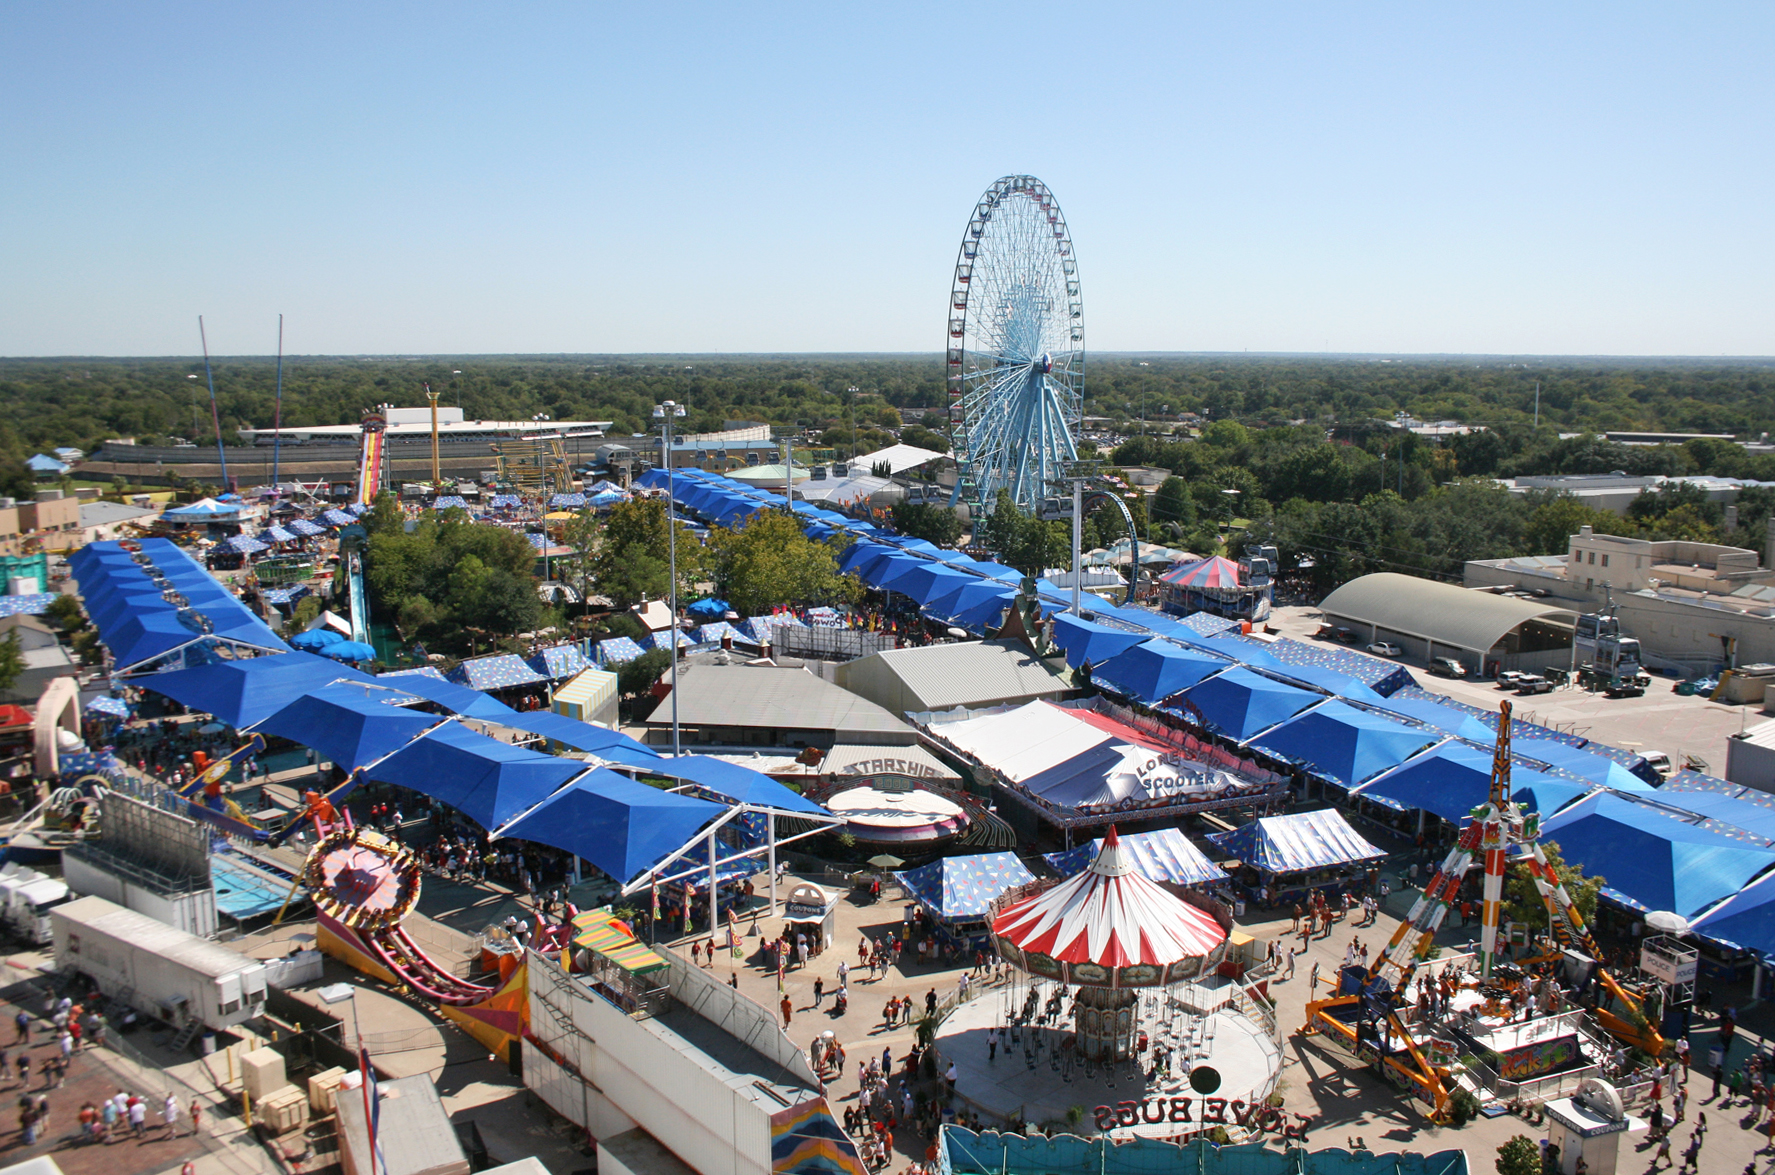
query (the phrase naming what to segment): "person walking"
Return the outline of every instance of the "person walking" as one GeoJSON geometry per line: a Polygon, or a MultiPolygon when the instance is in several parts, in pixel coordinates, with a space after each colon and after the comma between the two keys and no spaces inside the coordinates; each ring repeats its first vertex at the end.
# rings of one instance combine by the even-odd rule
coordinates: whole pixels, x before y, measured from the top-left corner
{"type": "Polygon", "coordinates": [[[813,1006],[816,1011],[820,1008],[823,995],[823,977],[816,977],[813,986],[813,1006]]]}
{"type": "Polygon", "coordinates": [[[1297,952],[1294,947],[1290,946],[1288,950],[1285,962],[1285,972],[1282,979],[1292,979],[1295,973],[1296,965],[1297,952]]]}
{"type": "Polygon", "coordinates": [[[201,1130],[204,1107],[203,1103],[195,1094],[190,1101],[189,1110],[191,1125],[191,1135],[196,1136],[201,1130]]]}
{"type": "Polygon", "coordinates": [[[175,1096],[169,1092],[164,1098],[162,1110],[163,1120],[166,1131],[165,1137],[169,1140],[176,1137],[180,1112],[179,1104],[175,1096]]]}
{"type": "Polygon", "coordinates": [[[783,1025],[786,1029],[790,1024],[792,1020],[792,1002],[788,996],[784,995],[780,1002],[780,1008],[783,1019],[783,1025]]]}
{"type": "Polygon", "coordinates": [[[132,1094],[129,1098],[127,1105],[127,1109],[130,1125],[133,1133],[138,1140],[144,1140],[146,1133],[146,1103],[144,1099],[132,1094]]]}

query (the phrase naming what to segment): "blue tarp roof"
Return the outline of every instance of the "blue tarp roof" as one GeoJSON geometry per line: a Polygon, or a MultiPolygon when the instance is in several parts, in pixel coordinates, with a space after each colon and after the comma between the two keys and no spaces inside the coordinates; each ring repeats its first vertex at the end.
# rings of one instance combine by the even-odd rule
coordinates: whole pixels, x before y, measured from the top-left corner
{"type": "Polygon", "coordinates": [[[1382,704],[1385,700],[1380,694],[1363,682],[1341,671],[1316,665],[1284,662],[1275,672],[1311,686],[1328,691],[1334,695],[1371,704],[1382,704]]]}
{"type": "Polygon", "coordinates": [[[654,788],[606,769],[595,769],[507,827],[503,835],[536,841],[572,852],[592,862],[617,881],[626,883],[693,838],[699,830],[726,811],[725,806],[654,788]]]}
{"type": "Polygon", "coordinates": [[[1349,788],[1397,765],[1441,739],[1440,732],[1408,726],[1336,701],[1330,701],[1261,735],[1251,745],[1274,756],[1300,764],[1322,778],[1349,788]]]}
{"type": "Polygon", "coordinates": [[[864,581],[874,587],[901,591],[896,585],[900,579],[921,572],[928,573],[933,566],[932,561],[907,553],[894,553],[885,558],[867,562],[857,572],[864,581]]]}
{"type": "Polygon", "coordinates": [[[365,765],[397,750],[424,731],[444,720],[436,715],[405,709],[398,703],[414,698],[378,689],[343,683],[318,688],[298,697],[255,725],[255,730],[282,736],[314,749],[346,770],[365,765]]]}
{"type": "MultiPolygon", "coordinates": [[[[1184,885],[1201,885],[1226,879],[1226,873],[1211,861],[1177,828],[1156,830],[1119,836],[1120,844],[1138,872],[1152,880],[1184,885]]],[[[1081,871],[1093,861],[1104,845],[1104,837],[1066,852],[1045,855],[1043,859],[1063,877],[1070,877],[1081,871]]]]}
{"type": "Polygon", "coordinates": [[[489,690],[541,683],[548,679],[514,654],[499,654],[461,662],[450,675],[451,680],[477,690],[489,690]]]}
{"type": "Polygon", "coordinates": [[[1606,895],[1647,910],[1668,910],[1690,918],[1730,894],[1736,893],[1775,861],[1775,851],[1754,847],[1696,826],[1614,793],[1598,792],[1543,822],[1543,839],[1559,844],[1565,862],[1579,865],[1587,876],[1604,877],[1606,895]]]}
{"type": "Polygon", "coordinates": [[[172,589],[187,598],[189,613],[167,599],[145,569],[117,542],[93,543],[69,556],[70,569],[79,583],[88,613],[121,672],[206,637],[194,622],[193,612],[208,619],[212,636],[277,653],[289,648],[272,630],[176,544],[164,539],[142,539],[141,548],[172,589]]]}
{"type": "Polygon", "coordinates": [[[600,642],[595,648],[595,654],[598,665],[604,667],[622,664],[639,658],[645,652],[638,643],[631,638],[625,637],[613,637],[600,642]]]}
{"type": "Polygon", "coordinates": [[[25,464],[32,472],[57,474],[65,472],[68,467],[61,461],[44,454],[36,454],[26,460],[25,464]]]}
{"type": "Polygon", "coordinates": [[[1185,648],[1166,640],[1156,638],[1136,644],[1096,666],[1092,677],[1102,687],[1128,696],[1148,705],[1154,705],[1230,666],[1230,662],[1185,648]]]}
{"type": "Polygon", "coordinates": [[[992,902],[1007,889],[1034,881],[1034,876],[1012,852],[996,853],[944,858],[915,870],[896,873],[896,877],[918,902],[940,919],[955,922],[977,921],[985,917],[992,902]]]}
{"type": "MultiPolygon", "coordinates": [[[[491,739],[451,721],[409,745],[369,771],[372,779],[409,787],[456,807],[487,829],[495,829],[536,804],[588,767],[581,761],[554,756],[491,739]]],[[[548,845],[555,842],[546,838],[530,836],[548,845]]]]}
{"type": "Polygon", "coordinates": [[[1209,834],[1207,839],[1238,860],[1268,873],[1289,873],[1369,860],[1387,855],[1356,833],[1338,812],[1331,808],[1262,818],[1227,833],[1209,834]]]}
{"type": "Polygon", "coordinates": [[[910,597],[922,605],[940,597],[951,593],[973,582],[978,582],[978,577],[950,568],[946,564],[928,560],[925,565],[905,575],[898,577],[894,585],[894,590],[910,597]]]}
{"type": "MultiPolygon", "coordinates": [[[[1191,702],[1217,731],[1241,742],[1291,717],[1306,707],[1322,700],[1320,695],[1281,683],[1245,668],[1235,667],[1185,690],[1181,696],[1191,702]]],[[[1188,709],[1167,706],[1168,710],[1187,715],[1188,709]]]]}
{"type": "Polygon", "coordinates": [[[530,667],[543,676],[555,680],[571,677],[592,666],[577,644],[564,644],[542,649],[527,660],[530,667]]]}
{"type": "Polygon", "coordinates": [[[502,725],[540,735],[582,751],[597,752],[613,746],[640,745],[628,736],[613,730],[547,710],[514,712],[501,721],[502,725]]]}
{"type": "MultiPolygon", "coordinates": [[[[1354,794],[1407,810],[1420,809],[1457,824],[1466,819],[1472,809],[1486,802],[1490,793],[1492,753],[1458,742],[1447,742],[1379,778],[1353,789],[1354,794]]],[[[1589,790],[1589,785],[1570,783],[1521,768],[1512,768],[1512,798],[1531,803],[1545,815],[1589,790]]]]}
{"type": "MultiPolygon", "coordinates": [[[[1750,800],[1702,790],[1674,791],[1667,785],[1653,794],[1657,803],[1680,809],[1698,816],[1733,826],[1763,841],[1775,841],[1775,808],[1762,801],[1750,800]]],[[[1766,797],[1769,793],[1757,793],[1766,797]]]]}
{"type": "MultiPolygon", "coordinates": [[[[307,653],[293,652],[286,654],[212,663],[194,668],[157,673],[140,680],[141,687],[158,692],[194,710],[211,714],[221,721],[236,728],[254,725],[288,704],[296,696],[334,681],[373,682],[372,676],[307,653]]],[[[420,693],[403,680],[401,687],[404,692],[420,693]]]]}
{"type": "Polygon", "coordinates": [[[1121,628],[1114,628],[1083,619],[1070,613],[1062,613],[1054,618],[1053,640],[1066,652],[1066,662],[1076,668],[1087,662],[1094,666],[1100,665],[1117,655],[1149,639],[1151,634],[1144,632],[1131,632],[1121,628]]]}

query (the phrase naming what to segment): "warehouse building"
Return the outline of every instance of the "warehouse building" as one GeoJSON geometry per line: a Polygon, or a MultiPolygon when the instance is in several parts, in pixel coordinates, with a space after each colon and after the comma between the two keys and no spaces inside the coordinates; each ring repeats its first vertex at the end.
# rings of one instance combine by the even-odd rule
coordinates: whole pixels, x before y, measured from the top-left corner
{"type": "Polygon", "coordinates": [[[1448,657],[1461,661],[1470,673],[1491,675],[1500,670],[1534,670],[1570,664],[1575,613],[1568,607],[1541,600],[1527,601],[1395,573],[1378,573],[1357,578],[1333,591],[1320,605],[1327,622],[1355,630],[1364,641],[1400,644],[1407,656],[1419,658],[1448,657]]]}

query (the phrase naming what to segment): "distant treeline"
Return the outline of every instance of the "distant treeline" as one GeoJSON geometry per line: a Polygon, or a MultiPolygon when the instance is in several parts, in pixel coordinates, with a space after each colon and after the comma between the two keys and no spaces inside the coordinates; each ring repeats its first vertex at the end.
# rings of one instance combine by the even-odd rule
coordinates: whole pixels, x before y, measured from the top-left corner
{"type": "MultiPolygon", "coordinates": [[[[1149,430],[1185,411],[1260,428],[1297,422],[1341,428],[1364,445],[1369,423],[1403,412],[1428,420],[1450,419],[1488,426],[1500,441],[1457,442],[1459,474],[1556,465],[1557,432],[1627,430],[1729,433],[1747,439],[1775,429],[1775,362],[1746,360],[1479,360],[1109,355],[1086,361],[1086,412],[1117,423],[1145,420],[1149,430]],[[1537,380],[1540,385],[1540,435],[1532,434],[1537,380]]],[[[646,431],[654,404],[668,398],[688,406],[687,430],[712,431],[734,418],[832,430],[835,443],[879,444],[908,408],[942,412],[943,359],[932,356],[473,356],[402,358],[286,358],[282,420],[291,426],[350,423],[375,403],[421,406],[426,382],[471,419],[611,419],[616,434],[646,431]]],[[[74,359],[0,359],[0,481],[17,489],[24,457],[62,444],[90,450],[107,437],[181,438],[212,445],[216,437],[201,362],[188,359],[74,359]]],[[[240,426],[268,427],[274,412],[275,364],[269,357],[217,360],[215,378],[224,444],[237,444],[240,426]]],[[[1589,469],[1598,454],[1588,453],[1577,463],[1589,469]]]]}

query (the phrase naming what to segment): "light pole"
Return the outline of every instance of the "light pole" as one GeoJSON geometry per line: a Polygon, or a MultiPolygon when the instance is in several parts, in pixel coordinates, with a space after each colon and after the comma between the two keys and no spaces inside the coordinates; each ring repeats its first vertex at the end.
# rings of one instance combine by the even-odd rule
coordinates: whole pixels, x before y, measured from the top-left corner
{"type": "Polygon", "coordinates": [[[673,421],[686,417],[686,408],[667,399],[654,407],[653,417],[662,422],[662,442],[664,466],[668,475],[668,501],[666,506],[669,558],[669,593],[671,617],[670,653],[671,667],[672,746],[674,758],[681,756],[678,698],[678,591],[675,556],[675,523],[672,512],[675,495],[672,454],[673,421]]]}

